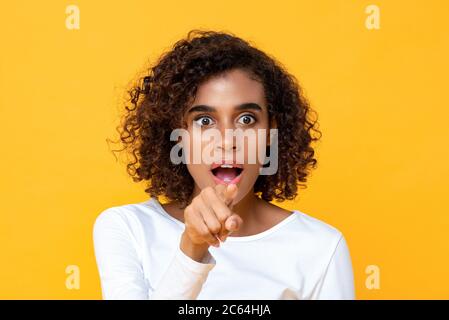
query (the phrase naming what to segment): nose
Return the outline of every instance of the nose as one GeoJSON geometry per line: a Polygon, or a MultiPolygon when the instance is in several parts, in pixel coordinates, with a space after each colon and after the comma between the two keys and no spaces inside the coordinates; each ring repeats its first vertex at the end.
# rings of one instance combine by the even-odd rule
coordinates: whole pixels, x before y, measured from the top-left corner
{"type": "Polygon", "coordinates": [[[217,148],[221,151],[226,153],[229,152],[235,152],[239,150],[239,146],[237,144],[236,138],[234,132],[234,128],[232,127],[224,127],[220,129],[221,143],[217,143],[217,148]]]}
{"type": "Polygon", "coordinates": [[[232,132],[232,129],[229,129],[229,131],[225,131],[228,133],[222,132],[221,133],[221,143],[219,143],[217,144],[219,149],[226,152],[234,151],[236,150],[235,139],[232,132]]]}

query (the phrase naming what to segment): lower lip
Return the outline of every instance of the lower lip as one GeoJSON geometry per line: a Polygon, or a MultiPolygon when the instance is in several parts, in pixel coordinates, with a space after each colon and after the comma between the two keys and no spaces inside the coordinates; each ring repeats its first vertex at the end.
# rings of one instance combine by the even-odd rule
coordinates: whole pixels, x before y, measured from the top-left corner
{"type": "Polygon", "coordinates": [[[240,174],[236,177],[230,181],[225,181],[218,178],[211,172],[210,172],[214,180],[217,184],[235,184],[239,183],[241,179],[243,174],[243,169],[240,174]]]}

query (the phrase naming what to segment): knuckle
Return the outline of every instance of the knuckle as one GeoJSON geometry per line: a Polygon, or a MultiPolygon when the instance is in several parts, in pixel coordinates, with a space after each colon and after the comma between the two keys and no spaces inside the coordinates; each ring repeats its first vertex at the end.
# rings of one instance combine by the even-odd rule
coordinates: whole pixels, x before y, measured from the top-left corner
{"type": "Polygon", "coordinates": [[[208,187],[202,190],[201,196],[202,200],[206,202],[206,203],[211,201],[213,198],[214,192],[212,188],[210,187],[208,187]]]}
{"type": "Polygon", "coordinates": [[[187,207],[186,208],[184,211],[185,214],[187,211],[187,214],[192,215],[195,211],[195,206],[192,200],[192,203],[187,207]]]}
{"type": "Polygon", "coordinates": [[[217,243],[219,241],[214,237],[212,236],[208,238],[207,241],[207,242],[212,244],[213,245],[217,243]]]}
{"type": "Polygon", "coordinates": [[[195,206],[195,207],[199,204],[200,200],[199,197],[196,197],[192,200],[191,205],[191,206],[195,206]]]}
{"type": "Polygon", "coordinates": [[[203,229],[199,230],[199,235],[204,238],[208,238],[210,235],[210,233],[208,229],[203,229]]]}
{"type": "Polygon", "coordinates": [[[221,223],[225,221],[228,217],[232,215],[232,212],[228,209],[230,208],[224,207],[220,207],[217,211],[217,215],[221,223]]]}
{"type": "Polygon", "coordinates": [[[214,225],[210,227],[210,229],[214,234],[220,232],[221,228],[221,225],[219,224],[214,224],[214,225]]]}
{"type": "Polygon", "coordinates": [[[203,195],[211,194],[209,193],[212,191],[212,187],[208,186],[209,187],[204,187],[206,188],[202,189],[200,193],[203,195]]]}

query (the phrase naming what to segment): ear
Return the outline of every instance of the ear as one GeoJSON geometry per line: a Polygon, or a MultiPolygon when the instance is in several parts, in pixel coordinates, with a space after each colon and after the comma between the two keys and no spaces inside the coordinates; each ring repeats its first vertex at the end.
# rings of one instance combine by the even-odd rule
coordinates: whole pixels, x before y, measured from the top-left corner
{"type": "MultiPolygon", "coordinates": [[[[270,120],[270,129],[276,129],[278,128],[276,119],[272,118],[270,120]]],[[[271,143],[270,138],[270,132],[268,129],[267,136],[267,144],[269,147],[271,143]]]]}

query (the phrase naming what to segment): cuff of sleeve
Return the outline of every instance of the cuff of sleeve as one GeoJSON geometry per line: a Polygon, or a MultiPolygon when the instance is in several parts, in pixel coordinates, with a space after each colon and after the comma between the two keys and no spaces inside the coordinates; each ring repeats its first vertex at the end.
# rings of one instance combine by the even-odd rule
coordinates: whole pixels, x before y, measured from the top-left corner
{"type": "Polygon", "coordinates": [[[208,273],[211,269],[215,267],[216,263],[215,258],[211,255],[209,251],[208,251],[206,256],[203,258],[201,262],[196,261],[191,258],[183,252],[180,248],[180,246],[178,246],[176,252],[176,257],[177,259],[180,263],[191,271],[196,273],[203,274],[208,273]]]}

